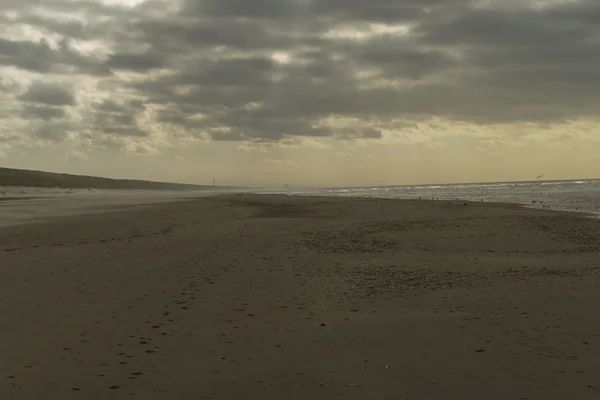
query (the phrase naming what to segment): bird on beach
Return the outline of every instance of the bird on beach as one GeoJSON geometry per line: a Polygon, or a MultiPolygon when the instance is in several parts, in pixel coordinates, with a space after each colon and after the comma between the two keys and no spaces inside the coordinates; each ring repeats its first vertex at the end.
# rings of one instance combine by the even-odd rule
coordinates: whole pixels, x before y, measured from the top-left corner
{"type": "Polygon", "coordinates": [[[536,180],[539,179],[545,175],[540,175],[536,177],[536,180]]]}

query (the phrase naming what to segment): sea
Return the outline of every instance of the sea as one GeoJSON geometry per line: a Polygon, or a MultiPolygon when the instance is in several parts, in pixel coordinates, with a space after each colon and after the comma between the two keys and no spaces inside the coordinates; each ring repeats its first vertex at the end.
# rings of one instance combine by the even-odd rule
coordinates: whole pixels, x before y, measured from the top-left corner
{"type": "Polygon", "coordinates": [[[290,195],[309,196],[313,195],[322,196],[366,197],[371,198],[394,199],[454,200],[515,203],[534,208],[539,208],[587,213],[600,217],[600,179],[590,180],[534,181],[522,182],[506,182],[455,184],[396,186],[374,187],[355,187],[320,189],[293,189],[285,192],[290,195]]]}

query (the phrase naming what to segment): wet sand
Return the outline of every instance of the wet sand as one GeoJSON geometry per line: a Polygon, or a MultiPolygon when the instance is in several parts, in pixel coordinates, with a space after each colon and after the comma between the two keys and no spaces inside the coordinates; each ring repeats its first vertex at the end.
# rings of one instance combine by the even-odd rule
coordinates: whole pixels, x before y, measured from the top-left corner
{"type": "Polygon", "coordinates": [[[577,215],[482,203],[383,200],[245,195],[230,195],[177,202],[0,227],[0,399],[520,399],[598,399],[600,395],[600,222],[577,215]]]}

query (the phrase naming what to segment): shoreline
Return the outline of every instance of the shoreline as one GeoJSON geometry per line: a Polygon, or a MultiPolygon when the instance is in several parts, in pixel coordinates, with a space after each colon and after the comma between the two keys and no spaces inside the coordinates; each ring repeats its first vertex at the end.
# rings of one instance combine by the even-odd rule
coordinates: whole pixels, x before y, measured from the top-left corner
{"type": "MultiPolygon", "coordinates": [[[[6,228],[23,224],[50,223],[56,220],[63,220],[72,217],[76,218],[116,211],[128,211],[141,206],[147,207],[165,205],[177,202],[195,201],[207,197],[248,196],[281,196],[293,198],[367,200],[373,201],[402,202],[409,204],[415,202],[429,202],[443,205],[475,207],[488,207],[510,209],[521,209],[557,215],[571,215],[583,218],[595,220],[600,219],[600,213],[589,212],[574,210],[565,210],[546,208],[535,208],[527,204],[507,202],[456,200],[364,197],[354,196],[303,195],[282,193],[264,193],[242,192],[233,193],[211,192],[188,192],[174,193],[178,196],[167,196],[173,192],[165,191],[164,196],[139,196],[140,193],[128,193],[124,195],[112,195],[108,193],[97,196],[87,196],[83,197],[69,196],[61,197],[57,196],[13,197],[0,198],[0,227],[6,228]],[[71,207],[66,207],[62,210],[53,208],[52,201],[60,203],[62,199],[75,204],[71,207]],[[11,207],[8,212],[19,215],[26,214],[27,218],[7,218],[6,208],[11,207]]],[[[136,190],[133,192],[142,192],[145,190],[136,190]]]]}
{"type": "MultiPolygon", "coordinates": [[[[175,190],[171,189],[98,189],[33,187],[7,186],[3,189],[10,188],[14,189],[12,195],[0,197],[0,201],[23,196],[28,191],[35,195],[26,199],[47,198],[56,198],[64,195],[70,197],[93,195],[146,195],[151,196],[162,195],[180,197],[184,194],[190,194],[191,197],[208,195],[223,195],[239,193],[266,195],[281,195],[305,197],[366,198],[396,200],[416,200],[418,198],[404,197],[374,197],[370,195],[351,195],[308,193],[294,193],[293,189],[287,190],[275,189],[269,190],[219,187],[215,190],[208,186],[200,190],[182,189],[175,190]],[[35,196],[38,192],[41,196],[35,196]]],[[[545,207],[539,208],[527,202],[518,202],[485,200],[484,203],[516,204],[525,208],[536,209],[543,209],[560,212],[578,213],[594,219],[600,219],[600,211],[596,211],[574,208],[555,208],[545,207]]],[[[461,198],[447,199],[419,198],[418,200],[426,201],[462,201],[475,204],[481,203],[480,201],[461,198]]],[[[556,182],[576,182],[585,181],[596,182],[596,179],[581,180],[551,181],[541,183],[556,182]]],[[[536,181],[530,182],[502,182],[505,183],[540,183],[536,181]]],[[[369,187],[361,188],[349,188],[352,189],[369,189],[369,187]]],[[[453,183],[446,186],[453,186],[453,183]]],[[[440,185],[431,185],[436,187],[440,185]]],[[[392,188],[397,186],[388,186],[392,188]]]]}
{"type": "Polygon", "coordinates": [[[597,212],[574,209],[543,208],[535,207],[528,203],[495,201],[479,201],[463,199],[449,199],[409,198],[407,197],[403,198],[399,197],[395,198],[385,197],[379,197],[360,195],[334,195],[308,194],[264,193],[258,193],[261,195],[277,195],[277,194],[295,197],[313,197],[336,198],[361,199],[380,200],[416,201],[426,201],[451,203],[456,202],[465,202],[472,205],[485,204],[494,204],[510,206],[517,206],[521,208],[543,211],[547,211],[563,213],[568,213],[581,214],[587,217],[595,219],[600,218],[600,211],[597,212]]]}
{"type": "Polygon", "coordinates": [[[313,194],[296,194],[276,193],[270,194],[264,193],[260,193],[256,195],[282,195],[291,197],[308,198],[329,198],[352,199],[360,200],[414,202],[429,202],[459,205],[463,203],[473,206],[490,205],[500,207],[526,209],[545,212],[556,213],[576,214],[582,216],[595,218],[600,216],[600,212],[596,213],[592,212],[569,209],[540,208],[534,207],[527,203],[506,202],[498,201],[479,201],[460,199],[449,200],[443,199],[431,199],[425,198],[421,199],[409,198],[392,198],[360,196],[333,196],[313,194]]]}
{"type": "Polygon", "coordinates": [[[208,197],[253,196],[281,196],[293,198],[362,200],[378,202],[396,202],[409,204],[423,202],[436,203],[440,205],[482,207],[508,209],[521,209],[557,215],[571,215],[586,218],[598,219],[600,215],[581,211],[530,207],[526,204],[506,202],[482,202],[462,200],[419,199],[340,196],[314,195],[301,195],[281,193],[218,193],[205,192],[194,195],[188,192],[188,196],[161,197],[143,197],[130,195],[126,196],[112,196],[108,192],[106,196],[82,197],[69,196],[63,197],[54,196],[42,197],[14,197],[0,198],[0,212],[4,211],[2,205],[13,207],[13,212],[32,214],[32,210],[27,209],[28,205],[40,205],[38,213],[43,214],[38,218],[30,218],[22,220],[3,221],[0,213],[0,227],[17,226],[21,224],[50,223],[55,220],[63,220],[71,217],[76,218],[112,212],[125,212],[142,206],[146,207],[166,205],[178,202],[194,201],[208,197]],[[80,207],[74,207],[62,212],[52,207],[51,201],[59,202],[62,201],[76,201],[80,207]],[[110,200],[102,204],[85,204],[102,200],[110,200]],[[23,206],[24,210],[19,210],[19,205],[23,206]]]}

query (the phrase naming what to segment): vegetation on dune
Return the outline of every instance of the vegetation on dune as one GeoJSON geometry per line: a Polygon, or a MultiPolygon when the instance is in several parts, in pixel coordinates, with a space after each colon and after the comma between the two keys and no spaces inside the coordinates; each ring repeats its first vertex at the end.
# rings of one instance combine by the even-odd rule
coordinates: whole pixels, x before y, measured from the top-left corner
{"type": "Polygon", "coordinates": [[[136,189],[159,190],[200,190],[213,188],[213,186],[205,185],[196,185],[148,181],[124,179],[115,179],[91,176],[77,175],[30,170],[15,169],[7,168],[0,168],[0,186],[52,187],[73,188],[116,189],[136,189]]]}

